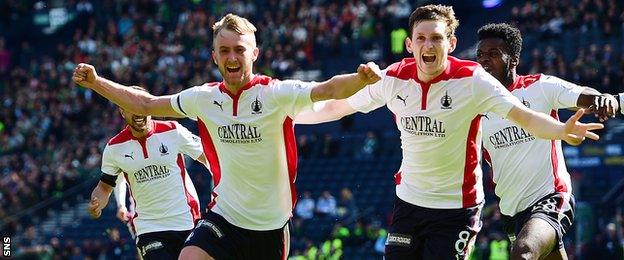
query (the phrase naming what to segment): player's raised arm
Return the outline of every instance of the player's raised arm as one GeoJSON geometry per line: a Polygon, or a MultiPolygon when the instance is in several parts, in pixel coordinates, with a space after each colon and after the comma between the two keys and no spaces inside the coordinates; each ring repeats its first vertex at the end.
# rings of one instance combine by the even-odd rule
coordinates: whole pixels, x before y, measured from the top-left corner
{"type": "Polygon", "coordinates": [[[513,121],[539,138],[555,140],[563,140],[572,145],[579,145],[586,137],[594,140],[598,140],[600,136],[590,131],[604,128],[603,124],[597,123],[582,123],[577,121],[584,113],[584,109],[580,109],[564,124],[545,114],[536,112],[520,105],[521,106],[514,106],[507,115],[507,118],[513,121]]]}
{"type": "Polygon", "coordinates": [[[619,108],[618,100],[612,95],[607,93],[602,93],[590,87],[586,87],[580,95],[577,100],[577,107],[586,108],[586,112],[595,114],[596,117],[602,122],[614,117],[616,114],[619,108]]]}
{"type": "Polygon", "coordinates": [[[314,111],[306,111],[301,113],[296,116],[295,121],[296,124],[315,124],[329,122],[341,119],[343,117],[354,113],[357,111],[353,108],[352,108],[346,99],[342,99],[338,100],[331,100],[324,102],[318,102],[315,106],[314,111]]]}
{"type": "Polygon", "coordinates": [[[134,89],[112,81],[102,77],[98,76],[94,66],[80,62],[76,67],[73,74],[73,79],[76,84],[93,90],[122,108],[138,115],[148,115],[170,117],[178,117],[180,116],[171,106],[170,100],[171,96],[154,96],[146,92],[134,89]]]}
{"type": "Polygon", "coordinates": [[[311,98],[313,102],[322,101],[332,99],[343,99],[349,97],[367,85],[372,84],[380,80],[382,76],[380,69],[374,62],[369,62],[366,64],[360,64],[356,73],[335,76],[328,80],[319,84],[312,89],[311,94],[311,98]]]}

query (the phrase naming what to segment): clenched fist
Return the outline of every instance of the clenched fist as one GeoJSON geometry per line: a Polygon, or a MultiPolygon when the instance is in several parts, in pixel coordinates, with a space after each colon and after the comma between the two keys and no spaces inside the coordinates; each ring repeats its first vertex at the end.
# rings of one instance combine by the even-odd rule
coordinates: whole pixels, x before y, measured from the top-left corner
{"type": "Polygon", "coordinates": [[[373,62],[369,62],[365,64],[360,64],[357,70],[357,73],[360,80],[367,85],[375,83],[381,79],[382,75],[381,71],[377,64],[373,62]]]}
{"type": "Polygon", "coordinates": [[[120,221],[124,222],[124,223],[129,221],[129,217],[130,218],[128,213],[126,207],[118,207],[117,213],[116,216],[120,221]]]}
{"type": "Polygon", "coordinates": [[[81,63],[79,64],[78,64],[74,70],[73,77],[73,81],[78,85],[88,88],[92,88],[92,87],[95,83],[98,76],[96,72],[95,67],[89,64],[81,63]]]}

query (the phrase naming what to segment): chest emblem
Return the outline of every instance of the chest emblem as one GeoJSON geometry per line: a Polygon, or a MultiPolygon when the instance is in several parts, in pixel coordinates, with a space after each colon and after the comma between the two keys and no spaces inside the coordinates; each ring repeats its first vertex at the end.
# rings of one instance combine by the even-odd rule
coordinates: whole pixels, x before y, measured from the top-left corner
{"type": "Polygon", "coordinates": [[[453,100],[452,99],[448,94],[448,91],[446,91],[444,96],[442,97],[440,101],[441,103],[441,109],[452,109],[452,107],[451,105],[453,100]]]}
{"type": "Polygon", "coordinates": [[[260,114],[262,113],[262,109],[263,105],[262,104],[258,99],[258,97],[256,97],[255,101],[252,102],[251,106],[252,112],[252,114],[260,114]]]}
{"type": "Polygon", "coordinates": [[[161,157],[162,156],[170,154],[168,152],[168,148],[165,144],[164,146],[164,143],[161,143],[161,146],[159,148],[159,152],[161,153],[161,157]]]}

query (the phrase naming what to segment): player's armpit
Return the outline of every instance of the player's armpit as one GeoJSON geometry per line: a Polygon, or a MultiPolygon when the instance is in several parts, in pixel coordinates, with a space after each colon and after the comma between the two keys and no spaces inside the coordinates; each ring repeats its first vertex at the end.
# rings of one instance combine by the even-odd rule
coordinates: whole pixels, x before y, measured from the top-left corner
{"type": "Polygon", "coordinates": [[[205,154],[202,153],[196,160],[201,163],[208,169],[210,169],[209,164],[205,155],[205,154]]]}

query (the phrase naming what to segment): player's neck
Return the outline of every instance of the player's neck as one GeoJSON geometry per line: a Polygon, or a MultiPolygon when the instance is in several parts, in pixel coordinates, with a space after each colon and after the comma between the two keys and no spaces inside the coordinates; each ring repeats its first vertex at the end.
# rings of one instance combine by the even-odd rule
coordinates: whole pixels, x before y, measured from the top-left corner
{"type": "Polygon", "coordinates": [[[244,84],[228,84],[226,81],[225,86],[225,88],[231,93],[235,95],[243,88],[244,84]]]}
{"type": "Polygon", "coordinates": [[[238,84],[234,83],[230,83],[226,81],[224,81],[225,88],[231,93],[231,94],[236,95],[250,82],[253,77],[253,73],[252,75],[250,75],[241,81],[242,82],[238,84]]]}
{"type": "Polygon", "coordinates": [[[428,74],[419,69],[418,71],[417,69],[417,74],[418,80],[424,83],[428,83],[442,74],[447,68],[451,64],[446,60],[444,66],[434,73],[428,74]]]}
{"type": "Polygon", "coordinates": [[[129,127],[133,136],[138,139],[143,138],[148,135],[151,131],[153,126],[151,121],[149,121],[147,122],[147,126],[144,130],[140,131],[137,131],[131,127],[129,127]]]}
{"type": "Polygon", "coordinates": [[[516,71],[515,70],[511,70],[507,76],[503,79],[500,80],[500,81],[506,88],[510,88],[516,80],[518,76],[516,71]]]}

